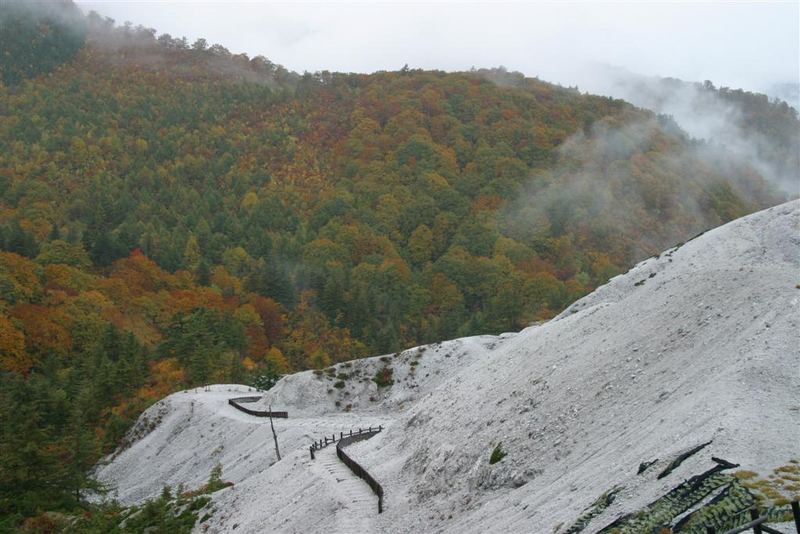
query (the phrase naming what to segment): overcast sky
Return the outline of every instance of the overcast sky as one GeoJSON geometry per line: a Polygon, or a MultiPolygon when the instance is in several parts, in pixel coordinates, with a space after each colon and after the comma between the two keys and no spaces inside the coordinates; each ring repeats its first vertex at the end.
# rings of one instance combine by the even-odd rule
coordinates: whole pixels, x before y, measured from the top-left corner
{"type": "Polygon", "coordinates": [[[94,10],[121,23],[128,21],[192,41],[201,36],[232,51],[264,56],[295,71],[330,71],[365,72],[400,69],[405,63],[414,68],[452,70],[501,66],[562,84],[580,84],[584,62],[597,62],[623,67],[642,74],[668,76],[697,81],[711,79],[715,84],[761,91],[773,83],[798,82],[800,58],[800,2],[576,2],[375,2],[365,3],[320,2],[164,1],[114,1],[76,0],[84,11],[94,10]]]}

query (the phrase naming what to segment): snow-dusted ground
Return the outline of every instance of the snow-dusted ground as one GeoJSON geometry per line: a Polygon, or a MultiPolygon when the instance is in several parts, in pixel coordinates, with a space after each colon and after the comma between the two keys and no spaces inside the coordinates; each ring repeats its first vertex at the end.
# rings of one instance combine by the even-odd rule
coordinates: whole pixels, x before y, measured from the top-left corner
{"type": "Polygon", "coordinates": [[[276,463],[268,421],[244,414],[227,405],[227,398],[247,393],[247,387],[226,385],[171,395],[146,412],[134,432],[141,437],[98,469],[99,478],[115,484],[124,503],[156,495],[164,484],[202,485],[216,461],[223,464],[223,478],[237,484],[213,495],[213,517],[195,528],[200,532],[552,532],[571,523],[604,492],[617,485],[623,488],[615,501],[583,531],[592,533],[625,513],[640,509],[689,477],[713,466],[712,455],[764,474],[800,455],[800,206],[799,200],[730,223],[639,265],[578,302],[552,321],[514,334],[466,338],[337,366],[344,388],[333,387],[340,378],[306,372],[284,378],[260,404],[289,412],[290,419],[275,421],[283,459],[276,463]],[[307,445],[322,435],[381,423],[387,429],[373,438],[347,449],[385,487],[385,512],[378,517],[368,486],[335,465],[333,447],[311,462],[307,445]],[[713,442],[661,480],[655,477],[678,453],[707,441],[713,442]],[[380,389],[371,379],[379,369],[391,366],[395,384],[380,389]],[[490,452],[499,441],[508,455],[498,464],[489,465],[490,452]],[[657,459],[655,466],[637,476],[639,463],[657,459]]]}

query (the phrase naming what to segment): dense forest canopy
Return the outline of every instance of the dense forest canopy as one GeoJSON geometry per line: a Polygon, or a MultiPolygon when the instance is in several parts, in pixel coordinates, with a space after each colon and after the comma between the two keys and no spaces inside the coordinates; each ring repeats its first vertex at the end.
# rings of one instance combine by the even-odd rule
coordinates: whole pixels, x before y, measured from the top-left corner
{"type": "Polygon", "coordinates": [[[0,91],[0,505],[1,528],[48,509],[73,510],[92,483],[85,473],[100,454],[113,450],[141,409],[174,390],[214,382],[266,382],[280,374],[457,336],[514,330],[550,316],[640,259],[708,228],[782,200],[754,169],[727,157],[724,149],[691,140],[671,121],[614,99],[589,95],[500,70],[451,73],[405,69],[372,74],[292,73],[262,57],[250,58],[198,39],[195,43],[90,15],[76,20],[72,3],[59,4],[70,17],[5,2],[0,7],[0,39],[4,50],[0,91]]]}

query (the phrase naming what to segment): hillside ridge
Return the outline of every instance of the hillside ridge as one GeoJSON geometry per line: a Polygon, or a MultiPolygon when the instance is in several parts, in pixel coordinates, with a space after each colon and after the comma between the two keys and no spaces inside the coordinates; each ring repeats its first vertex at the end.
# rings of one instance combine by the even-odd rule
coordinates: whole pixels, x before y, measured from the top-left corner
{"type": "MultiPolygon", "coordinates": [[[[688,496],[685,510],[640,513],[689,477],[711,471],[716,457],[763,476],[800,459],[800,406],[797,399],[798,307],[797,271],[800,266],[800,201],[794,201],[742,218],[642,262],[573,305],[557,318],[514,334],[461,339],[336,366],[331,373],[304,372],[283,378],[262,403],[290,411],[290,418],[278,424],[285,459],[270,466],[271,447],[238,447],[238,436],[256,431],[260,422],[226,411],[224,398],[242,389],[236,386],[213,386],[215,393],[177,393],[161,402],[180,402],[175,421],[189,406],[219,403],[200,420],[177,428],[166,420],[99,471],[101,478],[116,483],[131,502],[159,491],[155,480],[176,481],[175,468],[193,480],[202,480],[206,473],[186,467],[175,449],[182,442],[197,441],[198,461],[211,465],[202,452],[223,439],[224,468],[237,485],[214,495],[213,514],[203,531],[257,531],[266,524],[280,531],[320,531],[337,526],[329,520],[338,508],[335,488],[321,483],[310,473],[307,446],[316,436],[357,426],[382,424],[387,430],[347,450],[386,488],[385,512],[373,520],[374,531],[409,532],[417,530],[511,532],[530,531],[595,532],[630,513],[640,522],[676,520],[693,505],[688,496]],[[395,383],[382,389],[368,379],[385,366],[391,366],[395,383]],[[490,452],[500,442],[507,455],[500,463],[489,465],[490,452]],[[127,466],[138,465],[145,456],[150,470],[132,477],[127,466]],[[243,456],[258,455],[258,469],[244,469],[243,456]],[[340,374],[357,369],[355,376],[339,379],[340,374]],[[197,439],[212,429],[217,438],[197,439]],[[276,517],[266,510],[282,508],[276,517]]],[[[729,468],[708,479],[709,492],[743,491],[729,468]]],[[[705,509],[711,522],[732,520],[705,509]]]]}

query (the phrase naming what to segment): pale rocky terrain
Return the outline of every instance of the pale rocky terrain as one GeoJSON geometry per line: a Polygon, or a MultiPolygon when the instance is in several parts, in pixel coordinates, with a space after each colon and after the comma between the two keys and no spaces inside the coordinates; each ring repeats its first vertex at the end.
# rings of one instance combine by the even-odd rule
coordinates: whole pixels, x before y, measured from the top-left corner
{"type": "Polygon", "coordinates": [[[130,504],[158,494],[164,484],[200,487],[217,461],[223,465],[223,478],[236,484],[213,495],[211,518],[195,527],[198,532],[563,532],[606,491],[619,487],[615,500],[590,521],[582,532],[596,532],[624,514],[637,511],[692,476],[714,467],[713,456],[765,475],[800,455],[800,200],[740,219],[645,261],[579,301],[551,321],[511,334],[465,338],[336,366],[333,375],[304,372],[283,378],[255,407],[289,411],[289,418],[275,420],[283,460],[276,462],[269,421],[241,413],[227,404],[227,398],[255,394],[247,386],[219,385],[173,394],[147,410],[131,433],[130,444],[98,465],[98,478],[116,486],[119,500],[130,504]],[[356,427],[385,426],[381,434],[346,449],[385,487],[385,513],[378,515],[376,497],[337,460],[332,446],[310,459],[308,447],[314,439],[356,427]],[[709,442],[663,478],[657,477],[680,453],[709,442]],[[394,385],[380,388],[371,378],[383,367],[391,367],[394,385]],[[488,459],[498,442],[508,456],[492,466],[488,459]],[[657,460],[650,468],[637,475],[640,463],[657,460]]]}

